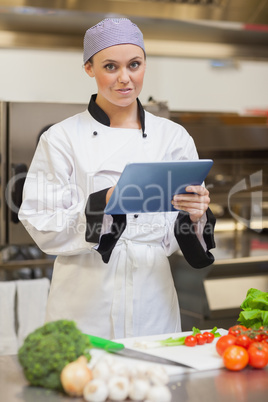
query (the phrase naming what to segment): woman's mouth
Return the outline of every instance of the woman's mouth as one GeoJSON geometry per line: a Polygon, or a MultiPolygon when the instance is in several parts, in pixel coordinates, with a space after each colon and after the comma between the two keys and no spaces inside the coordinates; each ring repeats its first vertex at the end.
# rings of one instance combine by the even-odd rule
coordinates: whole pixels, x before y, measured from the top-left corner
{"type": "Polygon", "coordinates": [[[131,88],[123,88],[121,89],[117,89],[116,92],[123,95],[129,94],[132,90],[131,88]]]}

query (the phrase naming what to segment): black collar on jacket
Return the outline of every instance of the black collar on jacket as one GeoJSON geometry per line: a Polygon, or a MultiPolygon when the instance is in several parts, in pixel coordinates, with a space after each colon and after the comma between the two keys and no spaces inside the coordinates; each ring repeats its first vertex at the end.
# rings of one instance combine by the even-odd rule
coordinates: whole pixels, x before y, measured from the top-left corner
{"type": "MultiPolygon", "coordinates": [[[[107,126],[110,126],[110,120],[106,113],[97,105],[96,100],[97,95],[95,94],[93,95],[92,95],[88,106],[88,110],[92,117],[100,123],[107,126]]],[[[148,136],[145,133],[145,113],[141,103],[140,102],[138,98],[137,97],[137,102],[138,106],[141,125],[142,130],[142,134],[144,138],[148,136]]]]}

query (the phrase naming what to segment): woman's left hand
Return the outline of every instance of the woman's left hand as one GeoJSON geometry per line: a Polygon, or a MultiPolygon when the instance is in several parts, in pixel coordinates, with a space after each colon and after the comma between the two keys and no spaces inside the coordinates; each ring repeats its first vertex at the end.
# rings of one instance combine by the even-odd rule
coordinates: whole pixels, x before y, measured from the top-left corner
{"type": "Polygon", "coordinates": [[[190,193],[182,194],[178,194],[173,197],[172,203],[175,209],[182,210],[188,212],[192,222],[197,222],[201,218],[208,208],[210,202],[209,191],[205,187],[201,186],[191,186],[186,187],[186,191],[190,193]]]}

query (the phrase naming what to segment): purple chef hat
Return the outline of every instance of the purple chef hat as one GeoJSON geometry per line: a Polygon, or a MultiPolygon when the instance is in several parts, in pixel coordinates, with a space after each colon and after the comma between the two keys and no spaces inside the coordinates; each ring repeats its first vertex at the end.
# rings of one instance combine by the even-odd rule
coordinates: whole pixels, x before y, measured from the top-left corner
{"type": "Polygon", "coordinates": [[[106,18],[94,26],[88,29],[85,34],[84,39],[84,55],[83,59],[85,64],[94,54],[108,47],[123,44],[132,44],[136,45],[140,47],[145,51],[144,43],[143,39],[143,35],[139,28],[127,18],[106,18]]]}

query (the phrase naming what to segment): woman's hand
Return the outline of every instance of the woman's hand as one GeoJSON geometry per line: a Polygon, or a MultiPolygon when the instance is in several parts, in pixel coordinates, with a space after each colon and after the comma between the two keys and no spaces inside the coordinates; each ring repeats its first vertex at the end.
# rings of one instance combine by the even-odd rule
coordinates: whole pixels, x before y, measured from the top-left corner
{"type": "Polygon", "coordinates": [[[115,186],[114,186],[110,188],[109,189],[106,194],[106,206],[115,188],[115,186]]]}
{"type": "Polygon", "coordinates": [[[186,190],[189,194],[178,194],[173,197],[172,203],[175,209],[182,210],[188,212],[192,222],[197,222],[201,218],[208,208],[210,202],[209,191],[205,187],[197,185],[199,186],[190,186],[186,187],[186,190]],[[191,193],[195,194],[190,194],[191,193]]]}

